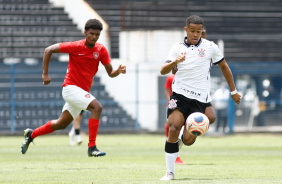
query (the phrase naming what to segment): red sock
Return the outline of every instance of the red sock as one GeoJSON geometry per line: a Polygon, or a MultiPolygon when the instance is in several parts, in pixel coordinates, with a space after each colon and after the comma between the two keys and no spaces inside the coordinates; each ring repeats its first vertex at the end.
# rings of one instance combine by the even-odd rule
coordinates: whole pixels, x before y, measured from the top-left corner
{"type": "Polygon", "coordinates": [[[163,126],[165,126],[165,133],[166,137],[168,137],[169,129],[169,127],[167,123],[163,126]]]}
{"type": "Polygon", "coordinates": [[[88,146],[89,148],[96,145],[96,139],[98,131],[99,125],[99,120],[97,119],[89,119],[88,125],[89,131],[89,142],[88,146]]]}
{"type": "Polygon", "coordinates": [[[53,131],[54,133],[54,131],[51,126],[51,121],[50,121],[45,124],[39,127],[34,130],[31,136],[32,139],[37,138],[35,137],[39,136],[52,133],[53,131]]]}

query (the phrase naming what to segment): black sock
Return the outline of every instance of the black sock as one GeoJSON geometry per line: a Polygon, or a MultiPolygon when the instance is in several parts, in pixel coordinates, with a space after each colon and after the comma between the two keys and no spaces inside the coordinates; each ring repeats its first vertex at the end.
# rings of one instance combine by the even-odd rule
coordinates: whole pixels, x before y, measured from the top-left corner
{"type": "Polygon", "coordinates": [[[75,133],[76,135],[80,135],[80,129],[75,129],[75,133]]]}

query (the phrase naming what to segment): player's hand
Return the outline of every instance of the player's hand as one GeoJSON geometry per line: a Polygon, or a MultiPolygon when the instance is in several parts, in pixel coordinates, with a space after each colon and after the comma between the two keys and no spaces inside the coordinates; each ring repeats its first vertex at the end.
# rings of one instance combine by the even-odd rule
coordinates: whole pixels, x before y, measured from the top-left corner
{"type": "Polygon", "coordinates": [[[238,104],[240,104],[242,96],[237,92],[236,94],[232,95],[231,94],[231,98],[234,99],[232,100],[238,104]]]}
{"type": "Polygon", "coordinates": [[[118,69],[119,73],[121,73],[125,74],[126,72],[126,66],[120,65],[118,69]]]}
{"type": "Polygon", "coordinates": [[[177,64],[184,61],[185,59],[186,52],[184,52],[184,53],[177,56],[176,61],[177,64]]]}
{"type": "Polygon", "coordinates": [[[47,85],[51,82],[51,78],[47,75],[49,74],[42,74],[43,84],[43,85],[47,85]]]}

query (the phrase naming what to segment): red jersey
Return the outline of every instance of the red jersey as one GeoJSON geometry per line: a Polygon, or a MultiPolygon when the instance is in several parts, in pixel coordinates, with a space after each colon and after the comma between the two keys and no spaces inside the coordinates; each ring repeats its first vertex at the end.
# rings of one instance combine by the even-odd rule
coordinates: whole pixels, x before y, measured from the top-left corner
{"type": "Polygon", "coordinates": [[[85,46],[85,39],[73,42],[64,42],[59,44],[60,51],[63,53],[69,53],[69,58],[68,71],[65,77],[64,82],[62,86],[75,85],[79,87],[88,92],[89,92],[94,75],[97,73],[100,60],[103,65],[105,65],[111,62],[109,55],[105,47],[101,44],[96,42],[94,48],[90,49],[85,46]]]}
{"type": "Polygon", "coordinates": [[[172,95],[172,85],[175,75],[176,74],[172,74],[168,76],[166,80],[165,87],[164,85],[165,88],[170,90],[170,95],[172,95]]]}

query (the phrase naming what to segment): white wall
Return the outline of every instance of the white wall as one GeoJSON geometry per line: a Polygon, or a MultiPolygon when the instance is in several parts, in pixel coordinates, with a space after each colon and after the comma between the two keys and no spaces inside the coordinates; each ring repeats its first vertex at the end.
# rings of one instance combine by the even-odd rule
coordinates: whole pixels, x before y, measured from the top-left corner
{"type": "Polygon", "coordinates": [[[124,31],[120,32],[120,59],[125,61],[134,63],[138,62],[155,63],[162,63],[165,61],[169,51],[172,45],[179,42],[183,40],[185,35],[184,28],[183,31],[179,30],[180,31],[165,31],[161,30],[149,31],[124,31]]]}
{"type": "Polygon", "coordinates": [[[157,98],[158,100],[157,87],[158,87],[157,82],[160,69],[161,66],[158,64],[152,63],[154,64],[142,63],[137,65],[136,63],[126,63],[120,60],[112,60],[112,64],[114,69],[118,68],[119,64],[126,64],[127,68],[127,74],[121,74],[115,78],[110,78],[107,74],[103,65],[100,65],[98,75],[100,76],[102,84],[105,84],[106,89],[113,98],[134,118],[138,117],[140,126],[141,129],[145,129],[151,131],[157,130],[158,114],[158,107],[157,98]],[[136,113],[138,108],[138,114],[136,113]],[[138,69],[138,72],[135,70],[138,69]],[[135,105],[138,103],[138,106],[135,105]]]}
{"type": "MultiPolygon", "coordinates": [[[[158,124],[158,76],[160,76],[160,71],[161,67],[166,60],[169,51],[173,44],[177,43],[183,40],[185,35],[185,30],[173,31],[154,30],[156,31],[124,31],[120,32],[120,61],[123,61],[129,68],[131,72],[127,73],[128,78],[125,84],[123,84],[123,88],[128,88],[127,93],[136,93],[136,87],[134,83],[136,74],[132,69],[138,64],[139,69],[138,92],[139,103],[138,108],[138,118],[142,129],[146,129],[152,131],[156,131],[158,124]]],[[[136,107],[132,106],[126,110],[130,112],[135,113],[136,107]]],[[[131,99],[133,102],[136,98],[133,97],[132,94],[123,95],[127,98],[133,98],[131,99]]],[[[110,94],[114,96],[118,94],[110,94]]],[[[119,101],[119,97],[115,100],[119,101]]]]}

